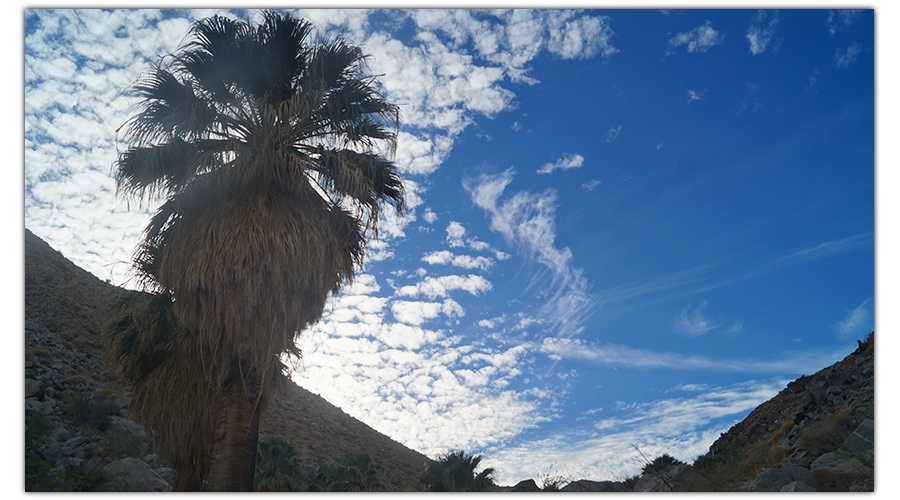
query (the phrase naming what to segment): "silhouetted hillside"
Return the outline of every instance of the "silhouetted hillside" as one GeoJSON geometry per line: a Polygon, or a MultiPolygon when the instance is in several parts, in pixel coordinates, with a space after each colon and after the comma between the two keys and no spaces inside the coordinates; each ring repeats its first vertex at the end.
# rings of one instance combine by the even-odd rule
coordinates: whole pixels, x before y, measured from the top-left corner
{"type": "MultiPolygon", "coordinates": [[[[158,490],[166,488],[159,479],[171,482],[173,472],[155,457],[142,430],[131,422],[127,409],[128,391],[104,362],[99,338],[110,304],[121,290],[78,267],[25,228],[25,298],[26,466],[26,490],[109,489],[158,490]],[[148,476],[152,475],[152,482],[128,485],[110,482],[114,463],[148,476]],[[34,446],[34,453],[28,454],[29,444],[34,446]],[[89,474],[87,481],[78,474],[89,474]],[[36,472],[29,480],[29,470],[36,472]],[[83,416],[100,418],[91,421],[83,416]]],[[[425,456],[400,444],[348,415],[322,398],[288,381],[287,390],[277,396],[261,418],[261,437],[276,433],[289,440],[297,449],[308,473],[317,463],[333,460],[349,449],[364,448],[382,465],[383,483],[391,491],[415,490],[417,476],[428,460],[425,456]]]]}

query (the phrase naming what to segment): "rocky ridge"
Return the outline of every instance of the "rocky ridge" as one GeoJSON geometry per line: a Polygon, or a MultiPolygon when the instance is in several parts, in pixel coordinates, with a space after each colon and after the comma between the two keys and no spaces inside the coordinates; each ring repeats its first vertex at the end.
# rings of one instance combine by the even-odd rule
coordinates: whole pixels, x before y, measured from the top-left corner
{"type": "MultiPolygon", "coordinates": [[[[26,491],[168,491],[175,472],[156,456],[142,427],[128,417],[128,391],[104,362],[98,340],[107,309],[119,290],[76,266],[26,229],[25,234],[25,369],[26,491]]],[[[564,492],[689,491],[872,491],[874,487],[874,334],[846,358],[814,374],[798,378],[715,441],[707,454],[688,464],[680,464],[628,481],[573,481],[559,487],[564,492]]],[[[289,382],[289,390],[275,398],[261,420],[261,436],[280,434],[298,448],[307,473],[318,463],[333,460],[344,451],[362,447],[384,466],[384,485],[395,491],[415,490],[416,477],[428,459],[355,420],[320,397],[289,382]]],[[[498,487],[495,491],[534,491],[539,488],[533,479],[508,487],[498,487]]]]}
{"type": "MultiPolygon", "coordinates": [[[[121,289],[104,282],[78,267],[25,228],[25,321],[24,403],[26,452],[25,491],[170,491],[175,472],[155,454],[144,430],[128,413],[129,390],[106,365],[100,345],[100,336],[109,306],[121,289]]],[[[348,415],[319,396],[288,381],[286,391],[275,398],[261,418],[260,438],[274,433],[283,436],[298,449],[305,473],[311,471],[317,464],[333,460],[346,451],[357,448],[365,449],[382,465],[383,482],[389,491],[415,490],[417,476],[428,460],[425,456],[400,444],[348,415]]]]}

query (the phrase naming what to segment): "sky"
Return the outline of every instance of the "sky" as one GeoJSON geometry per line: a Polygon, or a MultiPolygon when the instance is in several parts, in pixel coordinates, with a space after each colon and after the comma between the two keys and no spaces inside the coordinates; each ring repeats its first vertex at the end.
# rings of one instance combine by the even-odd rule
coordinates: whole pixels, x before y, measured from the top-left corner
{"type": "MultiPolygon", "coordinates": [[[[304,358],[294,362],[292,380],[397,441],[433,458],[452,449],[482,454],[502,485],[555,472],[576,479],[623,479],[641,470],[639,450],[649,458],[665,453],[690,463],[718,437],[793,380],[841,360],[875,327],[876,183],[890,177],[876,161],[874,10],[291,10],[324,33],[339,33],[362,47],[386,97],[402,109],[395,160],[407,188],[408,213],[385,218],[353,283],[328,300],[322,320],[299,338],[304,358]]],[[[164,54],[178,49],[192,21],[215,14],[258,21],[256,10],[24,10],[24,225],[79,266],[116,285],[131,286],[131,255],[155,206],[117,198],[110,167],[125,145],[115,133],[136,109],[123,91],[164,54]]]]}

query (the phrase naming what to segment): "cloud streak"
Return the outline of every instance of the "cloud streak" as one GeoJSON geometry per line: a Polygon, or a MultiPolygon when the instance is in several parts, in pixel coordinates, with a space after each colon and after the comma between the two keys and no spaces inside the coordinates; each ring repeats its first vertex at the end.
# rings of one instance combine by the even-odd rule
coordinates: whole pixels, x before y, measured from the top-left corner
{"type": "Polygon", "coordinates": [[[512,484],[525,479],[541,477],[551,471],[571,475],[572,479],[621,480],[639,473],[644,463],[633,445],[649,458],[666,453],[688,463],[707,451],[712,442],[739,420],[740,416],[772,397],[786,385],[786,380],[771,381],[752,381],[721,387],[690,387],[674,388],[666,393],[683,393],[679,396],[632,404],[618,402],[611,407],[592,410],[584,416],[580,427],[571,427],[565,431],[493,452],[485,460],[484,465],[497,468],[499,483],[512,484]]]}
{"type": "Polygon", "coordinates": [[[767,22],[768,14],[766,11],[760,9],[754,17],[745,35],[746,39],[748,40],[750,53],[754,55],[760,54],[766,51],[775,33],[775,27],[779,21],[777,13],[773,14],[772,19],[767,22]]]}
{"type": "Polygon", "coordinates": [[[593,343],[579,339],[545,338],[538,347],[539,351],[557,359],[570,359],[596,366],[644,369],[691,370],[718,372],[731,372],[765,374],[798,374],[811,373],[825,366],[832,364],[846,354],[843,350],[836,352],[824,352],[814,351],[782,354],[770,360],[737,360],[713,359],[706,356],[692,355],[637,349],[622,345],[593,343]]]}
{"type": "Polygon", "coordinates": [[[668,40],[668,54],[674,53],[674,49],[683,46],[685,47],[688,53],[693,53],[706,52],[711,48],[724,42],[724,35],[712,27],[712,23],[707,20],[705,24],[687,32],[680,32],[668,40]]]}
{"type": "Polygon", "coordinates": [[[576,154],[567,154],[553,163],[547,163],[537,170],[537,174],[549,174],[556,170],[566,170],[583,167],[584,158],[580,155],[576,154]]]}
{"type": "Polygon", "coordinates": [[[572,336],[580,332],[583,323],[596,307],[595,299],[590,295],[590,286],[581,269],[572,266],[573,255],[569,248],[556,246],[555,212],[556,208],[556,192],[550,189],[538,194],[525,191],[518,192],[504,198],[503,194],[516,173],[510,169],[502,173],[493,175],[482,174],[478,179],[468,178],[464,180],[463,185],[475,204],[485,212],[490,222],[491,230],[501,234],[508,243],[523,252],[527,258],[545,266],[550,274],[550,284],[542,293],[546,298],[540,314],[552,323],[563,336],[572,336]]]}

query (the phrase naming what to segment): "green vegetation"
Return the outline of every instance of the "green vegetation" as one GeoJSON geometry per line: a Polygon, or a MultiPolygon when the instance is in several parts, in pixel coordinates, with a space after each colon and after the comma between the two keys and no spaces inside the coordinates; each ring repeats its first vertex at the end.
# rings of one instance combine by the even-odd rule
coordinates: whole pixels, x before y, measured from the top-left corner
{"type": "Polygon", "coordinates": [[[282,436],[273,435],[259,441],[255,476],[254,481],[254,491],[273,492],[292,492],[301,491],[301,479],[300,461],[296,449],[286,440],[282,436]]]}
{"type": "Polygon", "coordinates": [[[480,455],[471,455],[459,450],[439,456],[437,460],[430,462],[426,467],[425,471],[420,475],[419,480],[423,490],[429,492],[480,492],[487,491],[495,485],[493,480],[495,472],[494,468],[487,468],[479,473],[475,472],[484,456],[480,455]]]}
{"type": "Polygon", "coordinates": [[[645,474],[651,474],[656,475],[661,473],[666,468],[673,465],[684,464],[667,453],[662,455],[657,457],[652,461],[645,464],[642,468],[642,472],[645,474]]]}
{"type": "Polygon", "coordinates": [[[105,432],[111,425],[110,416],[116,415],[120,413],[118,406],[103,393],[98,392],[88,395],[80,391],[68,391],[62,395],[65,405],[63,413],[66,418],[76,425],[105,432]]]}
{"type": "Polygon", "coordinates": [[[385,487],[380,479],[381,467],[366,450],[357,449],[346,452],[334,461],[320,465],[310,477],[308,491],[335,492],[362,492],[385,491],[385,487]]]}

